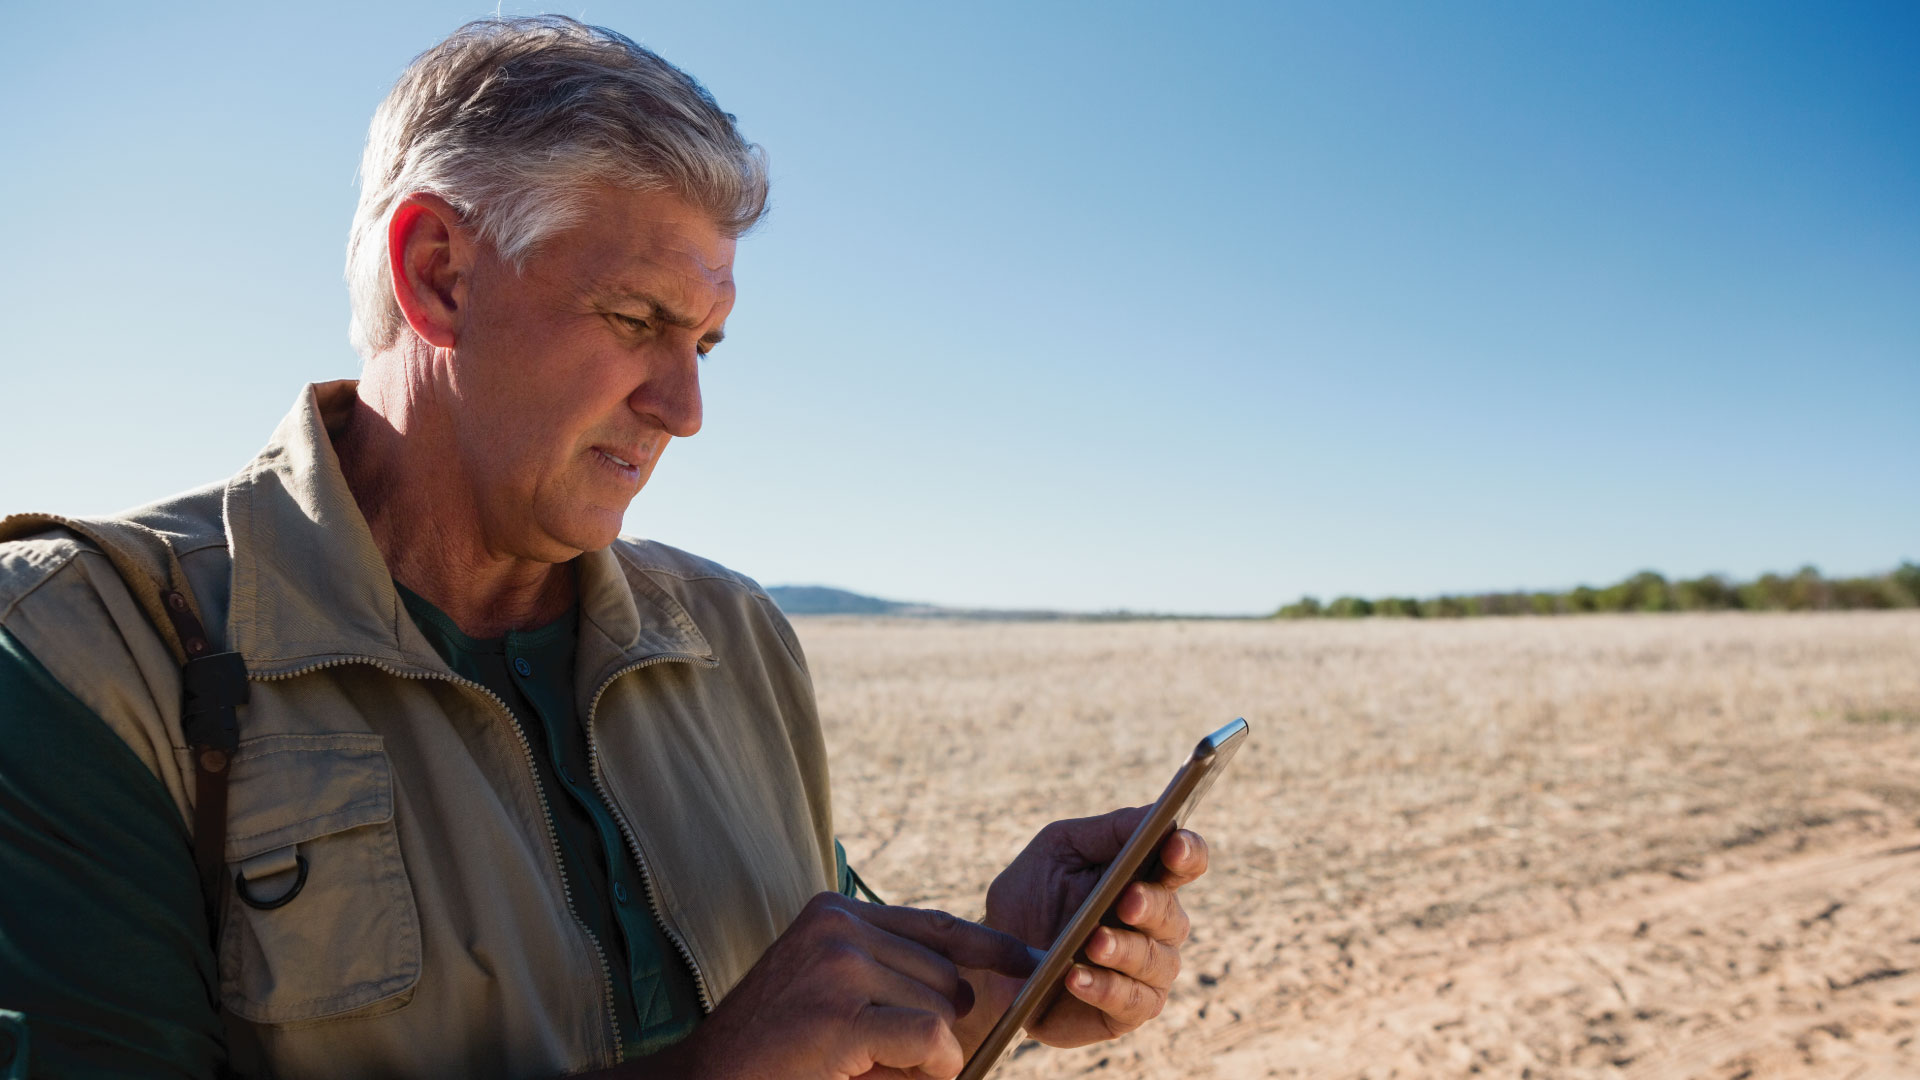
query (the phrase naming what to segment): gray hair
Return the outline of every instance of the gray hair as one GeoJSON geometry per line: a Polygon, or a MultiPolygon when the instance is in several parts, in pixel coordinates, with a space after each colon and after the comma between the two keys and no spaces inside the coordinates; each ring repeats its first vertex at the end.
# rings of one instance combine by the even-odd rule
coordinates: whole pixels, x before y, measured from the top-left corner
{"type": "Polygon", "coordinates": [[[623,35],[557,15],[484,19],[466,24],[412,62],[374,114],[360,170],[361,193],[347,245],[352,345],[365,358],[391,345],[405,322],[393,295],[387,244],[387,222],[397,203],[414,192],[431,191],[446,200],[479,235],[519,270],[542,240],[579,222],[590,187],[605,183],[633,190],[672,192],[704,211],[725,234],[736,237],[751,228],[766,210],[768,183],[764,152],[739,134],[734,121],[694,79],[623,35]]]}

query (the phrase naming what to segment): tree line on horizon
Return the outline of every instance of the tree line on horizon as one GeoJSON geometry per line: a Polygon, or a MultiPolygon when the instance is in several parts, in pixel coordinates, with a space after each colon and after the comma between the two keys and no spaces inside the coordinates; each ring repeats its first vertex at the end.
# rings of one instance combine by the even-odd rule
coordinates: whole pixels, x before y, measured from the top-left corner
{"type": "Polygon", "coordinates": [[[1447,595],[1425,598],[1340,596],[1325,604],[1312,595],[1278,608],[1273,618],[1348,618],[1371,617],[1448,618],[1507,615],[1558,615],[1617,612],[1879,610],[1920,607],[1920,565],[1907,560],[1894,570],[1873,577],[1827,578],[1811,565],[1789,575],[1767,573],[1749,582],[1734,582],[1719,574],[1671,581],[1655,571],[1643,571],[1613,585],[1597,588],[1583,585],[1564,592],[1524,591],[1447,595]]]}

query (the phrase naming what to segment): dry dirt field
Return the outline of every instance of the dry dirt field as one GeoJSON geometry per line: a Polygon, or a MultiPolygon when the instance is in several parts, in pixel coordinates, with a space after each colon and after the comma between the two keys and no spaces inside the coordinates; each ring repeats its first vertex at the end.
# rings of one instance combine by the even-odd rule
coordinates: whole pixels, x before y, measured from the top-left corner
{"type": "Polygon", "coordinates": [[[1194,823],[1212,842],[1216,870],[1187,894],[1197,932],[1162,1020],[1114,1045],[1070,1051],[1024,1046],[997,1077],[1497,1077],[1920,1078],[1920,613],[1603,616],[1468,621],[1011,623],[818,618],[796,620],[813,669],[834,758],[837,823],[854,863],[887,898],[978,916],[986,882],[1043,822],[1151,799],[1196,736],[1242,714],[1254,737],[1194,823]]]}

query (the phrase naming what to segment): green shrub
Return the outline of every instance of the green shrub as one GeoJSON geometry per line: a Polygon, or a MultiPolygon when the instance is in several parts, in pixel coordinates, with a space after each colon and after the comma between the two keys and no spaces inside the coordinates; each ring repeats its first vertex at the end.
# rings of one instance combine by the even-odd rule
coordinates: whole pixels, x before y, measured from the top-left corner
{"type": "Polygon", "coordinates": [[[1776,574],[1766,573],[1756,581],[1738,586],[1736,591],[1743,607],[1749,610],[1764,611],[1788,610],[1788,581],[1776,574]]]}
{"type": "Polygon", "coordinates": [[[1826,610],[1833,606],[1832,590],[1828,582],[1823,579],[1815,567],[1810,565],[1802,567],[1787,584],[1787,607],[1793,611],[1826,610]]]}
{"type": "Polygon", "coordinates": [[[1920,565],[1909,561],[1905,561],[1888,576],[1899,591],[1897,595],[1904,595],[1907,601],[1896,606],[1907,607],[1920,605],[1920,565]]]}
{"type": "Polygon", "coordinates": [[[1719,575],[1709,575],[1698,578],[1678,581],[1673,586],[1673,601],[1679,610],[1697,611],[1725,610],[1740,607],[1740,598],[1738,592],[1732,584],[1719,575]]]}
{"type": "Polygon", "coordinates": [[[1332,617],[1349,618],[1371,616],[1375,611],[1375,605],[1366,599],[1350,596],[1341,596],[1332,601],[1325,610],[1325,614],[1332,617]]]}
{"type": "Polygon", "coordinates": [[[1293,619],[1318,617],[1323,614],[1323,609],[1319,600],[1312,596],[1303,596],[1300,600],[1293,604],[1283,606],[1276,613],[1276,617],[1293,619]]]}

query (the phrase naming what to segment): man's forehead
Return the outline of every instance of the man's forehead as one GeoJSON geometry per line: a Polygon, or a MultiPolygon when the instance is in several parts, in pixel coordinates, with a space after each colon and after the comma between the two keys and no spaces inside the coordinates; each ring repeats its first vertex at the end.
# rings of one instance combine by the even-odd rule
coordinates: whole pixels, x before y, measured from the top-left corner
{"type": "Polygon", "coordinates": [[[625,264],[713,279],[730,277],[736,241],[720,232],[709,216],[675,196],[663,193],[636,192],[602,188],[593,193],[582,221],[572,229],[593,253],[597,263],[625,264]]]}
{"type": "Polygon", "coordinates": [[[674,242],[648,243],[645,238],[635,237],[630,244],[613,243],[600,257],[593,260],[592,272],[612,289],[632,284],[655,288],[664,280],[671,280],[689,288],[724,288],[733,284],[732,248],[722,252],[674,242]]]}
{"type": "Polygon", "coordinates": [[[667,323],[694,330],[730,309],[735,291],[730,265],[717,270],[686,260],[647,261],[619,265],[588,286],[597,299],[645,314],[667,323]]]}
{"type": "Polygon", "coordinates": [[[672,194],[635,192],[603,187],[591,192],[580,221],[546,241],[531,261],[527,271],[558,288],[587,310],[608,309],[690,328],[708,327],[707,337],[718,340],[719,323],[730,312],[735,292],[732,265],[736,242],[718,230],[710,217],[672,194]]]}
{"type": "Polygon", "coordinates": [[[588,225],[586,249],[577,264],[582,280],[578,283],[587,290],[602,295],[705,307],[733,294],[733,240],[692,234],[672,223],[604,222],[598,229],[588,225]]]}

